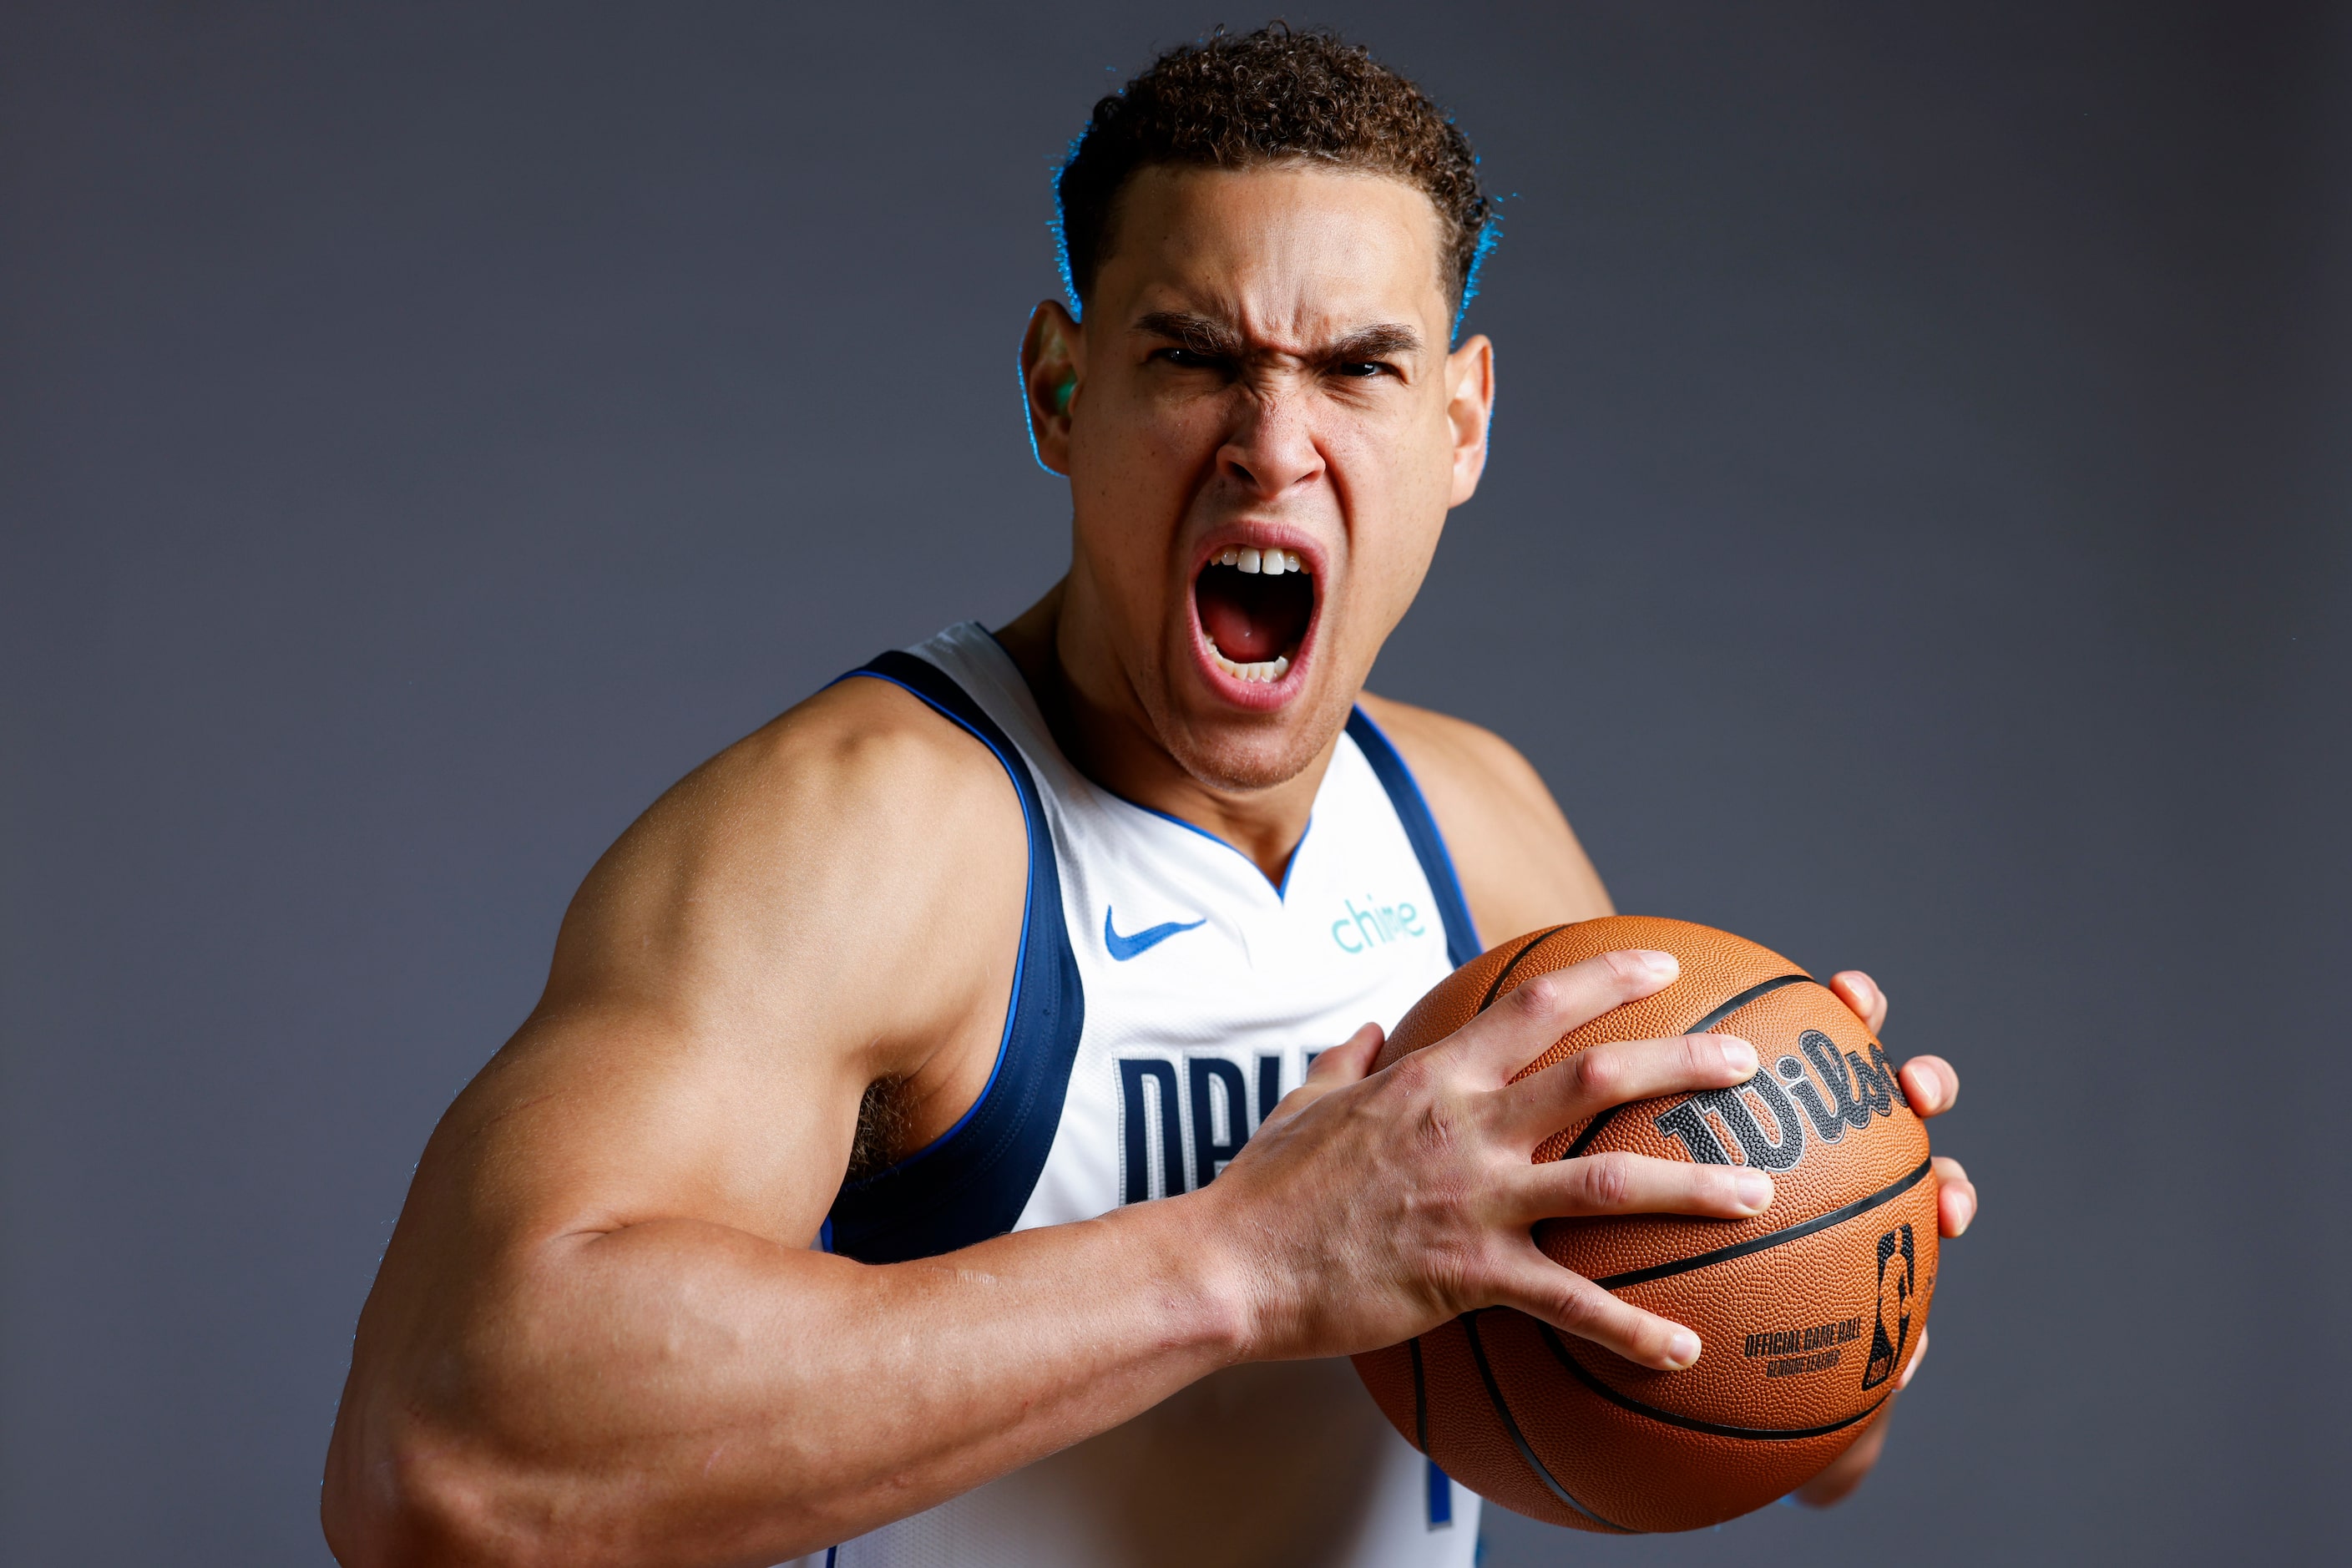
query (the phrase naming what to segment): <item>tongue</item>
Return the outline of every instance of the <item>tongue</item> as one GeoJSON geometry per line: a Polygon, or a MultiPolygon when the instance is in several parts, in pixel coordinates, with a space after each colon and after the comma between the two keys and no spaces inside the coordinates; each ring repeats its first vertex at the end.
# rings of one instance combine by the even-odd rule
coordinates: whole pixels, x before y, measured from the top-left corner
{"type": "Polygon", "coordinates": [[[1240,664],[1271,660],[1297,645],[1312,611],[1312,590],[1300,574],[1261,576],[1213,565],[1203,572],[1196,586],[1196,605],[1202,627],[1224,657],[1240,664]]]}

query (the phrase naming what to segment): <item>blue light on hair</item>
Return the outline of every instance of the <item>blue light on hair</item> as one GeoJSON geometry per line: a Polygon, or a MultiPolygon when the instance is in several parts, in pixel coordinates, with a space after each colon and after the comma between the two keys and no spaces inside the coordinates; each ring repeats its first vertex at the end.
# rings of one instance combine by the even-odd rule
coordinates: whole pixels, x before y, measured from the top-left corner
{"type": "Polygon", "coordinates": [[[1055,239],[1056,268],[1064,289],[1068,309],[1074,321],[1083,321],[1083,306],[1076,288],[1070,262],[1066,221],[1060,195],[1059,183],[1061,176],[1076,156],[1085,133],[1072,138],[1062,160],[1054,170],[1055,216],[1048,225],[1055,239]]]}
{"type": "Polygon", "coordinates": [[[1461,296],[1453,321],[1453,342],[1458,346],[1461,331],[1469,306],[1479,291],[1479,279],[1483,267],[1502,236],[1502,215],[1500,209],[1506,198],[1498,195],[1487,198],[1487,214],[1481,226],[1465,274],[1461,296]]]}

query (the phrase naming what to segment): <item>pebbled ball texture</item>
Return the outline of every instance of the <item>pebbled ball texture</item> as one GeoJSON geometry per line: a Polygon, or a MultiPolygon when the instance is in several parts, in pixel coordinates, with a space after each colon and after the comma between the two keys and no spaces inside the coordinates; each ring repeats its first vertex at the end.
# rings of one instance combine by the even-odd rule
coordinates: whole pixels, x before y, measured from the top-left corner
{"type": "Polygon", "coordinates": [[[1652,947],[1675,954],[1682,972],[1673,985],[1570,1031],[1518,1075],[1543,1070],[1597,1043],[1711,1031],[1750,1040],[1761,1070],[1740,1089],[1640,1100],[1561,1130],[1536,1151],[1539,1161],[1620,1149],[1670,1159],[1764,1165],[1775,1178],[1776,1198],[1765,1214],[1740,1221],[1654,1215],[1546,1221],[1535,1239],[1554,1260],[1701,1335],[1702,1359],[1684,1373],[1654,1373],[1507,1308],[1471,1311],[1406,1343],[1355,1357],[1359,1373],[1392,1424],[1452,1477],[1507,1509],[1554,1523],[1613,1534],[1688,1530],[1717,1523],[1777,1500],[1818,1474],[1864,1429],[1918,1344],[1933,1295],[1937,1258],[1937,1202],[1926,1127],[1908,1107],[1880,1044],[1833,994],[1769,949],[1710,927],[1654,917],[1613,916],[1513,938],[1464,966],[1417,1004],[1390,1037],[1374,1068],[1443,1039],[1525,979],[1614,950],[1652,947]]]}

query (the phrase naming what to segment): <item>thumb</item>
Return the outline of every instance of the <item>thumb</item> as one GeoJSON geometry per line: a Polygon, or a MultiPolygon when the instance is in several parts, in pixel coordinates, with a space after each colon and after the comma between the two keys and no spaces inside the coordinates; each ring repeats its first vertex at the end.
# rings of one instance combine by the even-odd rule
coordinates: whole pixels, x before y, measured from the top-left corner
{"type": "Polygon", "coordinates": [[[1266,1120],[1271,1124],[1295,1116],[1328,1092],[1363,1079],[1385,1039],[1384,1030],[1376,1023],[1366,1023],[1339,1047],[1317,1053],[1301,1085],[1283,1098],[1266,1120]]]}

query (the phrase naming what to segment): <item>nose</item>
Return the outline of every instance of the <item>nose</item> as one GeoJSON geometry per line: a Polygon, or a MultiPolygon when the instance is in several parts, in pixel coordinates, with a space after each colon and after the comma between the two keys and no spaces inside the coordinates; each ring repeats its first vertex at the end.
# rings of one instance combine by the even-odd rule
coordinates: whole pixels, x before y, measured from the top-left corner
{"type": "Polygon", "coordinates": [[[1227,479],[1243,487],[1254,499],[1272,501],[1295,488],[1320,478],[1326,466],[1299,401],[1278,387],[1254,387],[1238,422],[1218,452],[1219,469],[1227,479]]]}

